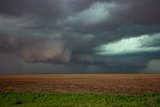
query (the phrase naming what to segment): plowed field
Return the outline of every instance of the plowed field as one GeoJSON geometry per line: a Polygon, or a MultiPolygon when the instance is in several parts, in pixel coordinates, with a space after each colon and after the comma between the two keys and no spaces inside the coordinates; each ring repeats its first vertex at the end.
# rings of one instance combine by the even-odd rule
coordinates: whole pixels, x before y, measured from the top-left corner
{"type": "Polygon", "coordinates": [[[160,92],[160,75],[158,74],[49,74],[45,75],[1,75],[0,78],[0,91],[11,91],[30,92],[93,92],[114,93],[139,93],[160,92]]]}

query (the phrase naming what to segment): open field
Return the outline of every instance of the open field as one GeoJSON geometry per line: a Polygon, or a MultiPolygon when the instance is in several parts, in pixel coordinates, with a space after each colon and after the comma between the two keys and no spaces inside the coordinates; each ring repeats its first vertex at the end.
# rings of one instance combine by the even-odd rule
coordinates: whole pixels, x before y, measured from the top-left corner
{"type": "Polygon", "coordinates": [[[160,107],[160,75],[156,74],[50,74],[46,75],[0,75],[0,107],[160,107]]]}
{"type": "Polygon", "coordinates": [[[1,91],[0,96],[0,107],[160,107],[160,94],[152,94],[134,95],[130,95],[122,94],[124,95],[118,94],[106,94],[88,93],[25,93],[8,92],[2,93],[1,91]]]}
{"type": "Polygon", "coordinates": [[[160,92],[160,75],[158,74],[48,74],[46,75],[1,75],[0,78],[0,91],[8,91],[8,90],[24,92],[88,92],[117,93],[155,93],[160,92]]]}

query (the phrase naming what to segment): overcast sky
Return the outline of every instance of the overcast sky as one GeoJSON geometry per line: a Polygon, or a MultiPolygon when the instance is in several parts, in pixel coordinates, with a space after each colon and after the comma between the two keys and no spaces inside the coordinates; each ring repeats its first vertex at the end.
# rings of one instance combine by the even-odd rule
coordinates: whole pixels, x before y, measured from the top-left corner
{"type": "Polygon", "coordinates": [[[160,0],[0,0],[0,74],[17,73],[160,73],[160,4],[160,0]]]}

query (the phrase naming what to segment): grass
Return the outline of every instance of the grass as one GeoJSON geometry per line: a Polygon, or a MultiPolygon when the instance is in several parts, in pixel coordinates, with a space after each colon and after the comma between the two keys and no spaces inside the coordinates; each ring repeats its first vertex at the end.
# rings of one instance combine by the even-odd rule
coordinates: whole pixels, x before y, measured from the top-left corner
{"type": "Polygon", "coordinates": [[[136,95],[118,94],[106,94],[86,93],[30,93],[24,92],[26,93],[14,92],[1,92],[0,95],[0,107],[160,107],[160,95],[159,93],[155,94],[144,94],[136,95]]]}

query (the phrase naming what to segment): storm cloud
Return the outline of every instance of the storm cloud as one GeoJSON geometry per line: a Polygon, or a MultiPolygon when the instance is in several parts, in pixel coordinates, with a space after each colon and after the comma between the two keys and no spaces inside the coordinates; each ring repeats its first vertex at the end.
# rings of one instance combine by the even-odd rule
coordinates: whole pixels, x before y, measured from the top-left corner
{"type": "MultiPolygon", "coordinates": [[[[12,65],[9,61],[13,59],[12,63],[17,63],[12,69],[13,72],[24,73],[28,72],[20,66],[26,66],[33,72],[43,69],[45,74],[45,69],[50,73],[135,73],[148,72],[148,70],[154,69],[154,64],[160,63],[153,60],[160,60],[160,0],[136,0],[132,1],[128,0],[30,0],[32,1],[24,0],[0,0],[0,60],[0,67],[1,73],[8,73],[2,71],[11,71],[11,69],[7,69],[6,65],[12,65]]],[[[159,69],[155,68],[157,70],[152,70],[157,72],[159,69]]]]}

